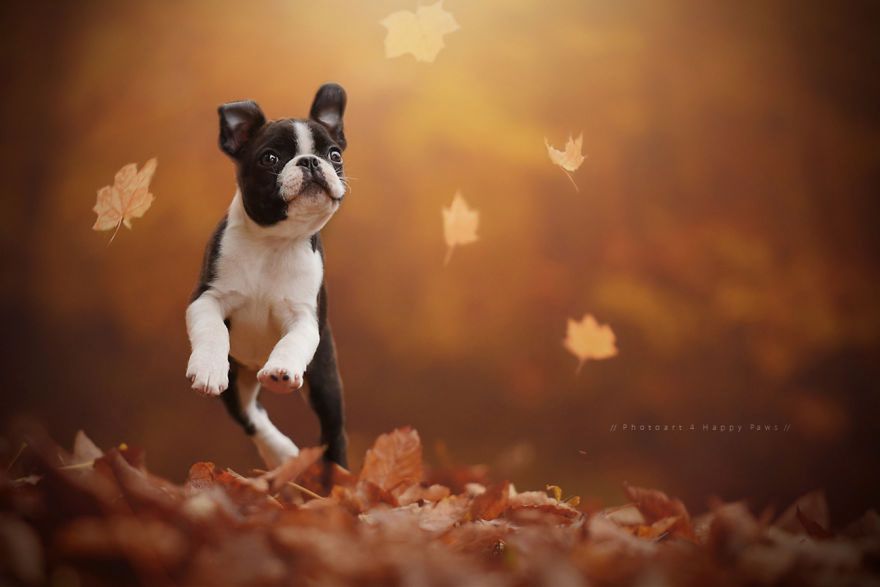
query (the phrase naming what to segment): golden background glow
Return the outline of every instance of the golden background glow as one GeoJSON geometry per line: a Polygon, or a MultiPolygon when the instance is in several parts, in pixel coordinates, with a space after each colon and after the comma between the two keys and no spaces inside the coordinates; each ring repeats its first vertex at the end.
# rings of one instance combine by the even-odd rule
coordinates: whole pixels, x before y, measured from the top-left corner
{"type": "MultiPolygon", "coordinates": [[[[63,442],[82,427],[102,445],[123,441],[145,447],[152,470],[180,479],[195,460],[212,460],[242,470],[257,465],[256,452],[220,406],[189,391],[184,372],[189,351],[182,317],[208,236],[234,193],[233,166],[217,148],[216,106],[229,100],[255,98],[269,117],[304,116],[320,83],[336,80],[348,90],[346,167],[354,189],[324,233],[330,305],[346,392],[354,464],[375,434],[406,423],[419,429],[428,447],[441,440],[458,461],[489,463],[521,485],[561,484],[567,492],[617,499],[622,480],[668,490],[700,506],[710,494],[780,505],[811,487],[826,486],[836,511],[861,513],[879,487],[875,470],[878,363],[877,195],[880,142],[871,19],[801,3],[612,2],[444,1],[460,25],[433,64],[383,56],[384,16],[418,5],[397,0],[288,2],[89,2],[57,8],[6,5],[4,17],[3,208],[4,415],[34,414],[63,442]],[[158,157],[153,208],[107,247],[108,233],[92,233],[94,195],[123,164],[158,157]],[[620,356],[582,367],[563,348],[566,320],[588,312],[615,329],[620,356]],[[458,189],[480,214],[479,242],[459,248],[445,268],[441,212],[458,189]],[[611,424],[792,424],[788,434],[611,433],[611,424]],[[575,176],[579,193],[546,156],[544,137],[557,146],[583,131],[586,160],[575,176]]],[[[314,417],[299,397],[265,398],[273,419],[303,447],[318,438],[314,417]]]]}

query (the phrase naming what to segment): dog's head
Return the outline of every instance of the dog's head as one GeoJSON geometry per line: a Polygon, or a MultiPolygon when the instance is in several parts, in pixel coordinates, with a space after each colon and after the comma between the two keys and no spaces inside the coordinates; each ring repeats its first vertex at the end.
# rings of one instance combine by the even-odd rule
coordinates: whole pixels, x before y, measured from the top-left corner
{"type": "Polygon", "coordinates": [[[342,152],[347,144],[343,130],[343,116],[346,104],[346,93],[338,84],[325,84],[317,91],[308,119],[283,119],[267,121],[259,106],[253,101],[232,102],[219,107],[220,128],[219,147],[236,162],[238,183],[245,212],[257,224],[264,227],[283,226],[286,233],[307,235],[319,231],[337,210],[346,191],[344,179],[342,152]]]}

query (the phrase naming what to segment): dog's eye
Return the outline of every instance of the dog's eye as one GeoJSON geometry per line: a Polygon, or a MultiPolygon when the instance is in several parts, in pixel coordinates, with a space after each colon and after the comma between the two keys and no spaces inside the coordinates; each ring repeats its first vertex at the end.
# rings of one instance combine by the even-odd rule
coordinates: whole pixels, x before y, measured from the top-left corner
{"type": "Polygon", "coordinates": [[[261,158],[261,163],[265,166],[270,167],[274,167],[278,163],[279,159],[278,155],[272,151],[266,151],[261,158]]]}
{"type": "Polygon", "coordinates": [[[343,160],[341,152],[335,148],[330,151],[329,155],[329,159],[332,163],[337,164],[341,164],[343,160]]]}

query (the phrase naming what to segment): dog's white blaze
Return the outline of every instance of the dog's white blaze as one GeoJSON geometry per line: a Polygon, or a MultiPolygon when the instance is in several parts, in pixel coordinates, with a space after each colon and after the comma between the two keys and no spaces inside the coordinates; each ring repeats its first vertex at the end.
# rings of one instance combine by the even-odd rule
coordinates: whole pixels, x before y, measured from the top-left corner
{"type": "Polygon", "coordinates": [[[295,121],[293,122],[297,145],[297,155],[314,154],[314,141],[311,130],[306,122],[295,121]]]}

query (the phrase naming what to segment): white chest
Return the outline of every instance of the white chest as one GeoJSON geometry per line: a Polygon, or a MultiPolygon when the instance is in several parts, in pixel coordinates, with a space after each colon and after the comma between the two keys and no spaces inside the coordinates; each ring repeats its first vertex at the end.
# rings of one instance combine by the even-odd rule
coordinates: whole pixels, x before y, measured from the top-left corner
{"type": "Polygon", "coordinates": [[[223,235],[216,267],[216,278],[212,285],[229,303],[230,354],[240,363],[254,369],[262,367],[275,345],[281,337],[284,325],[280,322],[278,308],[294,306],[310,309],[309,314],[317,319],[317,300],[323,277],[323,267],[320,255],[313,251],[309,240],[268,239],[249,236],[246,230],[231,226],[223,235]]]}

